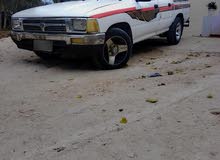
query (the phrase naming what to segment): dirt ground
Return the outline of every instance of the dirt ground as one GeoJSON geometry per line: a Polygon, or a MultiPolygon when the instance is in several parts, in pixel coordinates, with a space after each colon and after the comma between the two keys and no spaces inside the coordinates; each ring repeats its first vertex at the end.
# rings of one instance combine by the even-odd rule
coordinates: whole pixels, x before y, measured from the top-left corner
{"type": "Polygon", "coordinates": [[[180,44],[176,46],[168,46],[164,40],[151,39],[135,45],[134,54],[127,67],[118,70],[106,71],[97,71],[87,61],[65,60],[58,60],[50,62],[42,61],[31,52],[17,49],[10,38],[0,39],[0,160],[127,160],[131,159],[138,160],[220,160],[220,55],[220,38],[204,38],[188,36],[186,33],[180,44]],[[156,72],[160,73],[162,77],[150,78],[146,75],[156,72]],[[145,101],[149,98],[155,98],[159,101],[155,105],[145,101]],[[123,124],[119,122],[124,116],[127,120],[127,124],[123,124]]]}
{"type": "Polygon", "coordinates": [[[0,39],[3,38],[10,36],[9,35],[9,31],[0,31],[0,39]]]}

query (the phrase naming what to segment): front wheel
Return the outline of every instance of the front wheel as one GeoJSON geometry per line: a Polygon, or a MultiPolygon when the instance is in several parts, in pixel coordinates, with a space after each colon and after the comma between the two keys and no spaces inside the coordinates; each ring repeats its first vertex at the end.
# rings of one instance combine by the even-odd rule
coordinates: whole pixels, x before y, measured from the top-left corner
{"type": "Polygon", "coordinates": [[[169,44],[174,45],[175,45],[179,43],[181,39],[183,31],[183,22],[181,18],[179,17],[177,17],[174,21],[170,27],[169,31],[167,33],[167,39],[169,44]]]}
{"type": "Polygon", "coordinates": [[[132,43],[131,39],[128,34],[124,31],[118,28],[111,28],[106,34],[106,38],[105,42],[103,46],[98,53],[95,54],[94,58],[94,62],[97,67],[103,69],[117,69],[122,67],[126,65],[131,55],[132,51],[132,43]]]}

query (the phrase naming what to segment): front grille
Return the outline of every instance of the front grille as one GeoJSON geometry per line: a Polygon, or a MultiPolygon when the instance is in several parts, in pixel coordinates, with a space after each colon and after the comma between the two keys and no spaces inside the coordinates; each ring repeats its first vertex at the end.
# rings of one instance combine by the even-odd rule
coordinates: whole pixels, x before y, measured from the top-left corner
{"type": "Polygon", "coordinates": [[[31,32],[40,32],[57,33],[63,33],[67,31],[67,28],[66,21],[62,19],[24,19],[23,22],[23,27],[24,31],[31,32]]]}
{"type": "Polygon", "coordinates": [[[41,32],[42,31],[40,27],[38,26],[33,26],[25,25],[23,27],[25,32],[26,31],[36,31],[41,32]]]}
{"type": "Polygon", "coordinates": [[[41,19],[43,20],[35,19],[37,20],[30,19],[26,19],[22,21],[24,22],[22,23],[41,23],[56,24],[65,24],[65,20],[61,20],[57,19],[58,20],[48,19],[49,20],[41,19]]]}
{"type": "Polygon", "coordinates": [[[45,31],[48,32],[46,31],[51,32],[55,31],[62,32],[66,32],[66,26],[47,26],[49,27],[45,27],[45,31]]]}

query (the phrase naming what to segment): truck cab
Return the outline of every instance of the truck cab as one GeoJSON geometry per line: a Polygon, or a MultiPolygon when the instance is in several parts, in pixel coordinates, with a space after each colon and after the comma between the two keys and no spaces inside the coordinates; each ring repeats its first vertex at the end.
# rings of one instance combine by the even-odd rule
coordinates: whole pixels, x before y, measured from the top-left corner
{"type": "Polygon", "coordinates": [[[132,53],[132,48],[134,44],[157,35],[162,35],[166,37],[169,44],[175,45],[180,42],[185,24],[189,22],[189,16],[190,4],[188,0],[66,0],[62,2],[25,10],[17,13],[12,16],[12,27],[11,36],[13,41],[17,44],[18,48],[34,51],[38,56],[44,59],[49,59],[67,53],[76,56],[85,55],[91,57],[91,58],[96,66],[103,69],[115,69],[123,67],[128,61],[132,53]]]}

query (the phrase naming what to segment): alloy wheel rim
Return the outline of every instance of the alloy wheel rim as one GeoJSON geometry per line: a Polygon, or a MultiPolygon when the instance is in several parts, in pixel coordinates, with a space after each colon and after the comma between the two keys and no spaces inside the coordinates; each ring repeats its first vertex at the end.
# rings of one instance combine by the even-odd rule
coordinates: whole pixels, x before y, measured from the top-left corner
{"type": "Polygon", "coordinates": [[[110,38],[106,41],[104,48],[104,58],[106,62],[110,65],[119,65],[126,59],[128,52],[128,45],[125,39],[119,36],[114,36],[110,38]]]}
{"type": "Polygon", "coordinates": [[[182,32],[182,26],[180,22],[177,24],[176,31],[176,39],[179,40],[180,40],[182,32]]]}

